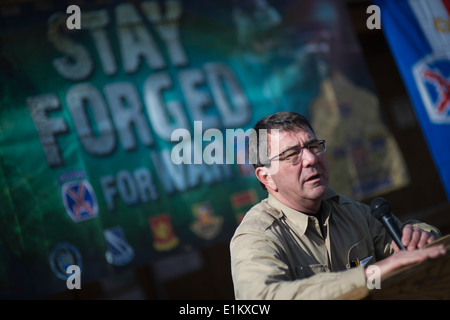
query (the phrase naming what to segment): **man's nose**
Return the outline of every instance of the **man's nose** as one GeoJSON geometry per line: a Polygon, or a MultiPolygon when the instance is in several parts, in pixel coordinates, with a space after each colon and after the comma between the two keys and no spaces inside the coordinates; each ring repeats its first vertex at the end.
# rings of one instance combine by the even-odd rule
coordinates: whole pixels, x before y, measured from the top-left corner
{"type": "Polygon", "coordinates": [[[317,155],[313,153],[307,148],[304,148],[302,154],[302,165],[306,167],[317,164],[318,160],[317,155]]]}

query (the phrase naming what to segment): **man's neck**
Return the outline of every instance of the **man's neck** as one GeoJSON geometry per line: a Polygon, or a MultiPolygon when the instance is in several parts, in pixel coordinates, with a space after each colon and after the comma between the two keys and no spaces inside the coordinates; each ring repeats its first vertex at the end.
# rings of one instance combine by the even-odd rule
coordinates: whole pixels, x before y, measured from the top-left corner
{"type": "Polygon", "coordinates": [[[317,213],[319,211],[321,204],[321,199],[302,199],[303,201],[296,203],[289,201],[278,193],[270,193],[273,197],[285,205],[293,209],[309,215],[313,215],[317,213]]]}

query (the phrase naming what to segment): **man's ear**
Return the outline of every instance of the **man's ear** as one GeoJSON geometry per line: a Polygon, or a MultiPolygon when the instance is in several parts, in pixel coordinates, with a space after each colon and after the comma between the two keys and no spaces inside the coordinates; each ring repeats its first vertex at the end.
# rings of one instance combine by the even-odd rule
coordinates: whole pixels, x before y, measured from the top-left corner
{"type": "Polygon", "coordinates": [[[274,191],[278,191],[276,190],[278,189],[276,184],[273,180],[269,172],[268,168],[264,167],[259,167],[255,169],[255,174],[259,181],[266,186],[266,188],[274,191]]]}

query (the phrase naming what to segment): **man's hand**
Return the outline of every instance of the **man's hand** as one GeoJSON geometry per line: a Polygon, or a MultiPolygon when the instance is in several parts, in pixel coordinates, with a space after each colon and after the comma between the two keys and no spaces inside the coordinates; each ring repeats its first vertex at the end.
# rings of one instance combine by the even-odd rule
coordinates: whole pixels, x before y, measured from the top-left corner
{"type": "Polygon", "coordinates": [[[417,227],[415,227],[407,223],[403,228],[401,241],[407,250],[400,250],[393,240],[392,245],[394,249],[394,254],[374,264],[380,267],[382,277],[388,273],[407,265],[421,262],[430,259],[438,258],[446,253],[446,248],[442,245],[438,245],[425,248],[424,247],[434,241],[434,237],[425,231],[417,227]]]}
{"type": "MultiPolygon", "coordinates": [[[[436,245],[424,249],[407,251],[403,250],[399,251],[384,259],[374,264],[380,267],[381,277],[395,270],[407,265],[417,263],[424,261],[428,259],[433,259],[445,255],[446,251],[444,245],[436,245]]],[[[366,277],[370,276],[366,271],[366,277]]]]}
{"type": "MultiPolygon", "coordinates": [[[[422,248],[426,245],[434,241],[434,237],[425,231],[417,227],[415,227],[407,223],[402,230],[402,237],[401,239],[402,243],[405,247],[409,251],[422,248]]],[[[396,244],[392,240],[392,245],[395,252],[401,251],[396,244]]]]}

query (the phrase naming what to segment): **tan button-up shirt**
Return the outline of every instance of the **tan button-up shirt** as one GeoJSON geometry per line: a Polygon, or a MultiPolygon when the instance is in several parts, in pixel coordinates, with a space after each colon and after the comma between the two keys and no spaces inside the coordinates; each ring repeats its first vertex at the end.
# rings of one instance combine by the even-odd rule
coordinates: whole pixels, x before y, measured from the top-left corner
{"type": "MultiPolygon", "coordinates": [[[[324,236],[321,231],[318,219],[287,207],[271,195],[256,205],[247,213],[235,232],[230,244],[232,274],[236,299],[333,299],[355,288],[367,285],[363,266],[352,267],[352,261],[367,259],[371,263],[382,259],[392,253],[391,238],[381,223],[371,215],[369,206],[337,194],[329,189],[322,201],[321,208],[324,236]]],[[[438,237],[439,233],[437,228],[412,220],[405,222],[416,225],[438,237]]]]}

